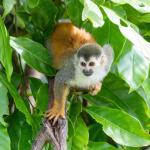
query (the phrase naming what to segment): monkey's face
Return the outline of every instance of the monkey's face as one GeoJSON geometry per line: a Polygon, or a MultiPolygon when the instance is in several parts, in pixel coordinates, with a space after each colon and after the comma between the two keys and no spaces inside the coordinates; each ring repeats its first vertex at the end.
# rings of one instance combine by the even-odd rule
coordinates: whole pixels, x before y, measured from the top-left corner
{"type": "Polygon", "coordinates": [[[82,46],[79,50],[77,54],[78,62],[77,61],[77,66],[84,76],[91,76],[100,69],[101,55],[101,47],[99,45],[95,44],[87,44],[83,46],[82,46]]]}
{"type": "Polygon", "coordinates": [[[85,58],[84,57],[80,57],[79,60],[79,65],[78,63],[80,70],[81,68],[82,73],[86,76],[91,76],[95,71],[96,73],[96,70],[100,68],[100,58],[99,57],[97,58],[93,56],[92,56],[88,59],[90,60],[85,60],[85,58]]]}

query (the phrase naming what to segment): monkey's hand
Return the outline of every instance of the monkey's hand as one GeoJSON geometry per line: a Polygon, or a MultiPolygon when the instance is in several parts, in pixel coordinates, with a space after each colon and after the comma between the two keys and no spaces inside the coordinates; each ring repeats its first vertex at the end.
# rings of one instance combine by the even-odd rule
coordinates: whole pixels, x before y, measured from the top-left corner
{"type": "Polygon", "coordinates": [[[59,100],[54,100],[54,104],[53,104],[52,108],[49,109],[46,113],[46,117],[48,120],[52,120],[53,118],[53,126],[55,124],[59,117],[60,118],[65,118],[65,108],[64,104],[59,103],[59,100]]]}
{"type": "Polygon", "coordinates": [[[94,84],[89,87],[90,93],[90,94],[94,96],[95,95],[101,90],[102,83],[100,82],[101,83],[94,84]]]}

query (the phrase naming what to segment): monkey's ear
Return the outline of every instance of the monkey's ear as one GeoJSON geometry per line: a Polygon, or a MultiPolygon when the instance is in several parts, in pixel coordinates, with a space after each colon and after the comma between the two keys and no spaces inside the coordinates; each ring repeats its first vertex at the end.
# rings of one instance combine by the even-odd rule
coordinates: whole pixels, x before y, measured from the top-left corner
{"type": "Polygon", "coordinates": [[[107,44],[103,46],[102,49],[101,63],[105,68],[107,72],[109,71],[112,63],[114,59],[114,52],[112,48],[109,44],[107,44]]]}

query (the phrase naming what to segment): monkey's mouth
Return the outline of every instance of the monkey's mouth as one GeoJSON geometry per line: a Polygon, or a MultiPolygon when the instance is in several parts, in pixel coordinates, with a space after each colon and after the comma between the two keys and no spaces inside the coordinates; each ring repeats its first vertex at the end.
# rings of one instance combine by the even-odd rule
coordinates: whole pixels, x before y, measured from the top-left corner
{"type": "Polygon", "coordinates": [[[86,76],[91,76],[93,73],[93,71],[91,70],[83,70],[83,74],[86,76]]]}

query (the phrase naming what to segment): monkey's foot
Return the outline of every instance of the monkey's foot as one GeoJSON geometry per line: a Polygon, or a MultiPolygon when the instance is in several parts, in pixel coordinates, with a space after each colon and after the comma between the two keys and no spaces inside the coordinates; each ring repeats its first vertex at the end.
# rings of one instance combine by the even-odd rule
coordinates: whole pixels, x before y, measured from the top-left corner
{"type": "Polygon", "coordinates": [[[90,89],[90,94],[94,96],[95,95],[101,90],[102,83],[96,83],[98,84],[94,84],[90,86],[89,91],[90,89]]]}
{"type": "Polygon", "coordinates": [[[54,104],[56,105],[52,105],[54,106],[46,112],[46,117],[48,120],[52,120],[53,118],[53,126],[59,118],[65,118],[65,111],[62,107],[60,108],[59,104],[54,104]]]}

